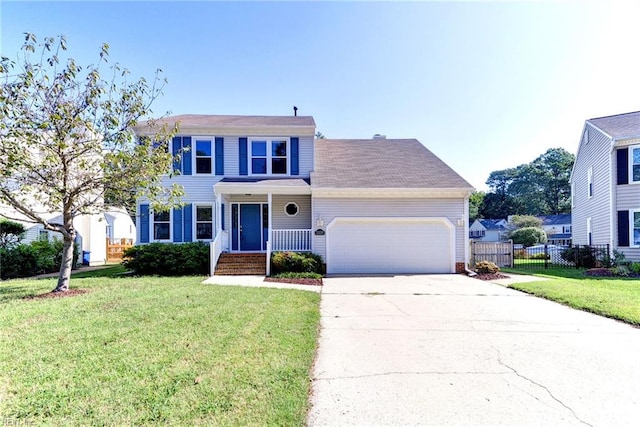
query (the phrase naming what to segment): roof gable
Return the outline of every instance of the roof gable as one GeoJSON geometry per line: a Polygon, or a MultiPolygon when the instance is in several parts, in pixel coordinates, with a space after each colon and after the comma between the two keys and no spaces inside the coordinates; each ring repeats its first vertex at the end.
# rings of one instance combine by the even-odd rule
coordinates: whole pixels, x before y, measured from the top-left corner
{"type": "Polygon", "coordinates": [[[632,112],[622,114],[590,119],[586,121],[609,136],[615,139],[624,139],[640,137],[640,112],[632,112]]]}
{"type": "Polygon", "coordinates": [[[417,140],[413,139],[320,139],[315,141],[315,170],[312,176],[312,188],[394,188],[473,189],[469,183],[417,140]]]}

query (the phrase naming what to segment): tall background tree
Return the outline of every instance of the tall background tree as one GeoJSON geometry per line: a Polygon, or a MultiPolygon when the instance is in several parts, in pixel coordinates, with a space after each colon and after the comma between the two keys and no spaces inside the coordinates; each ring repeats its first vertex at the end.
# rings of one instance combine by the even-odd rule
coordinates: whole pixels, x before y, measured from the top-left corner
{"type": "Polygon", "coordinates": [[[504,218],[510,215],[542,215],[566,213],[570,212],[570,191],[569,177],[575,159],[574,155],[561,148],[551,148],[530,163],[507,169],[491,172],[486,183],[490,187],[479,209],[479,216],[486,218],[504,218]]]}
{"type": "Polygon", "coordinates": [[[161,183],[161,176],[171,170],[172,157],[166,147],[175,130],[156,126],[154,136],[136,140],[131,129],[139,120],[152,117],[151,103],[159,96],[166,81],[161,78],[159,69],[150,83],[142,77],[129,82],[129,72],[116,64],[108,66],[109,46],[103,43],[95,63],[82,68],[73,58],[65,56],[67,48],[65,36],[47,37],[40,44],[34,34],[26,34],[25,42],[16,59],[0,57],[0,204],[7,205],[29,221],[42,224],[44,228],[62,234],[64,246],[56,292],[68,290],[76,235],[73,223],[78,215],[101,213],[106,192],[112,203],[130,200],[132,195],[146,195],[158,209],[176,204],[182,190],[177,186],[166,188],[161,183]],[[51,223],[42,212],[54,212],[62,215],[61,223],[51,223]]]}

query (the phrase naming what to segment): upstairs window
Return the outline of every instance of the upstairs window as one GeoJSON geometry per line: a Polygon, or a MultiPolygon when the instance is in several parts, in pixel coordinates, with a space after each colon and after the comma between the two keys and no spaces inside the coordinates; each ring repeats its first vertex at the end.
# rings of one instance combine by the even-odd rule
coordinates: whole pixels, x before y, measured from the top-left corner
{"type": "Polygon", "coordinates": [[[257,139],[251,141],[250,147],[251,165],[251,174],[256,175],[286,175],[289,173],[288,168],[288,140],[284,139],[257,139]]]}
{"type": "Polygon", "coordinates": [[[591,198],[593,195],[593,169],[591,166],[588,170],[587,185],[588,183],[588,198],[591,198]]]}
{"type": "Polygon", "coordinates": [[[212,174],[212,140],[196,140],[196,150],[195,154],[196,168],[196,174],[212,174]]]}
{"type": "Polygon", "coordinates": [[[153,232],[154,240],[170,240],[170,211],[166,211],[164,212],[155,212],[153,215],[153,232]]]}
{"type": "Polygon", "coordinates": [[[630,152],[631,178],[632,182],[640,182],[640,145],[635,147],[630,147],[629,152],[630,152]]]}

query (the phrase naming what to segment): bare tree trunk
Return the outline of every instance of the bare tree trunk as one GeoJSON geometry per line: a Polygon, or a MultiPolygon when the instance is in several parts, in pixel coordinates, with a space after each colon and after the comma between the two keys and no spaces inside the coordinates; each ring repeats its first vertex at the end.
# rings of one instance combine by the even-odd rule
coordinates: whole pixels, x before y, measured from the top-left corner
{"type": "MultiPolygon", "coordinates": [[[[72,268],[73,259],[74,253],[74,238],[70,236],[64,236],[64,244],[62,256],[62,260],[57,285],[53,292],[64,292],[69,289],[69,285],[72,268]]],[[[75,236],[75,233],[72,234],[75,236]]]]}

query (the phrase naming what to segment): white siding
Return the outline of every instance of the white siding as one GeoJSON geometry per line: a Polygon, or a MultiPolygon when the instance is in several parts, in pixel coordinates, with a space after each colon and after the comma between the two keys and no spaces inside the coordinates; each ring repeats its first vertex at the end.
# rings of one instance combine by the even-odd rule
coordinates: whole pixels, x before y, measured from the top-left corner
{"type": "Polygon", "coordinates": [[[615,178],[611,166],[611,158],[610,154],[611,142],[609,138],[596,129],[587,124],[588,132],[583,132],[583,137],[580,143],[571,179],[572,183],[574,206],[572,212],[572,241],[576,244],[587,244],[587,218],[592,217],[592,244],[612,244],[611,227],[611,184],[615,178]],[[591,167],[593,171],[593,197],[588,197],[588,172],[591,167]]]}
{"type": "MultiPolygon", "coordinates": [[[[618,228],[617,219],[617,211],[623,210],[640,209],[640,184],[634,183],[619,185],[614,181],[616,191],[615,194],[615,204],[616,208],[614,214],[614,244],[618,244],[617,233],[618,228]]],[[[640,262],[640,248],[620,247],[617,249],[623,252],[628,260],[636,262],[640,262]]],[[[617,165],[614,161],[614,178],[617,177],[617,165]]],[[[615,151],[613,157],[615,160],[615,151]]]]}
{"type": "MultiPolygon", "coordinates": [[[[317,218],[322,218],[325,228],[335,217],[439,217],[448,218],[451,223],[455,225],[455,262],[465,262],[465,246],[468,241],[466,226],[467,215],[464,209],[464,199],[359,199],[325,198],[312,198],[314,225],[317,218]],[[458,225],[458,220],[462,220],[462,225],[458,225]]],[[[313,251],[322,256],[326,261],[326,236],[313,235],[313,251]]]]}

